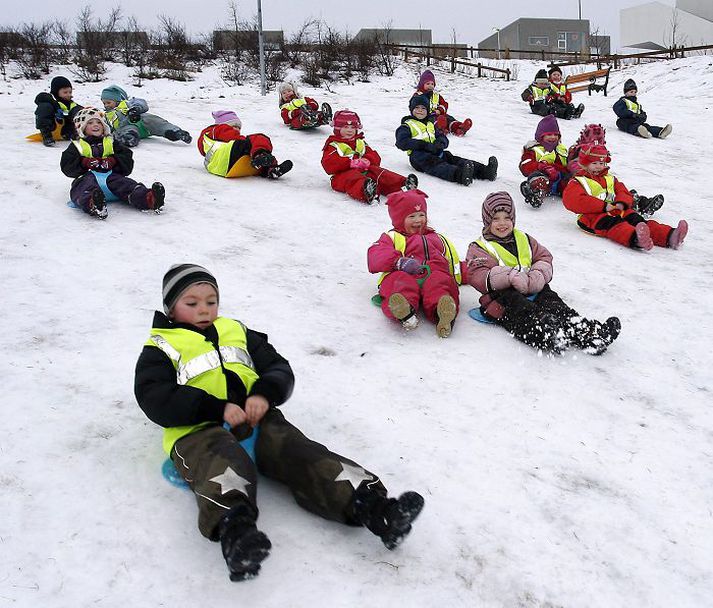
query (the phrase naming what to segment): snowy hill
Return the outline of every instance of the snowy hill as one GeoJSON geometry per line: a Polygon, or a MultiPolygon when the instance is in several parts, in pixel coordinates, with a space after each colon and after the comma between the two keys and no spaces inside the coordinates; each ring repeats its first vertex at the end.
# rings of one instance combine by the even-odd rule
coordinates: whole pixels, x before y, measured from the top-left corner
{"type": "MultiPolygon", "coordinates": [[[[713,278],[711,167],[713,58],[703,56],[612,71],[610,96],[575,94],[587,107],[582,120],[559,123],[568,146],[586,121],[605,125],[614,174],[643,194],[664,193],[667,201],[656,217],[670,224],[686,217],[692,228],[683,249],[636,252],[578,231],[573,214],[551,199],[538,211],[524,206],[518,193],[520,147],[533,136],[537,120],[518,96],[540,64],[519,61],[520,82],[481,80],[435,73],[454,116],[475,121],[469,136],[451,141],[452,152],[483,161],[493,153],[500,160],[500,178],[466,188],[420,174],[422,189],[429,193],[429,222],[456,242],[462,256],[481,230],[481,201],[490,190],[510,190],[518,205],[517,223],[555,254],[553,288],[584,315],[602,319],[615,314],[623,320],[621,337],[602,358],[573,351],[559,358],[542,357],[495,327],[473,323],[465,313],[478,302],[473,288],[461,288],[461,313],[449,340],[438,339],[429,322],[407,335],[369,303],[377,279],[366,271],[366,248],[390,225],[385,205],[364,206],[332,191],[318,160],[328,131],[294,133],[280,124],[275,92],[262,99],[253,87],[227,87],[211,68],[189,83],[153,81],[129,93],[148,99],[152,110],[197,135],[217,108],[235,109],[248,133],[264,131],[273,138],[277,158],[294,160],[295,170],[277,182],[220,179],[205,172],[195,146],[150,139],[135,150],[135,179],[164,182],[168,198],[163,216],[146,215],[115,202],[105,223],[66,207],[70,182],[58,169],[61,151],[22,141],[33,129],[34,95],[47,84],[17,80],[0,84],[5,160],[0,169],[0,190],[5,201],[0,239],[0,281],[3,287],[2,377],[4,431],[0,440],[0,606],[279,606],[700,607],[712,604],[713,426],[710,367],[713,278]],[[133,398],[133,367],[161,298],[161,278],[170,264],[189,261],[204,265],[215,273],[221,288],[221,312],[265,333],[296,370],[297,389],[282,411],[308,435],[378,473],[393,495],[413,488],[426,496],[426,506],[404,546],[390,553],[367,530],[342,527],[302,511],[284,488],[263,478],[258,493],[261,526],[274,545],[257,580],[231,584],[219,548],[197,532],[195,498],[161,478],[161,430],[146,419],[133,398]],[[629,76],[639,83],[640,98],[653,124],[674,123],[670,139],[647,141],[617,132],[611,107],[629,76]]],[[[391,78],[302,92],[360,114],[368,141],[393,171],[411,172],[405,155],[393,146],[393,136],[412,90],[417,67],[408,65],[391,78]]],[[[75,99],[84,105],[99,104],[99,91],[109,83],[131,85],[127,69],[115,65],[104,83],[76,85],[75,99]]]]}

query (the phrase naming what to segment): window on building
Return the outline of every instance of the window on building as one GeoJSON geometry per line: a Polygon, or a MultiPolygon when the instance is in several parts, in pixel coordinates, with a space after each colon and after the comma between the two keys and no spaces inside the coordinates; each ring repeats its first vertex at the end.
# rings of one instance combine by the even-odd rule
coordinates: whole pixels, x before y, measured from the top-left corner
{"type": "Polygon", "coordinates": [[[545,46],[545,47],[549,46],[549,37],[545,36],[532,36],[528,38],[528,45],[533,46],[545,46]]]}

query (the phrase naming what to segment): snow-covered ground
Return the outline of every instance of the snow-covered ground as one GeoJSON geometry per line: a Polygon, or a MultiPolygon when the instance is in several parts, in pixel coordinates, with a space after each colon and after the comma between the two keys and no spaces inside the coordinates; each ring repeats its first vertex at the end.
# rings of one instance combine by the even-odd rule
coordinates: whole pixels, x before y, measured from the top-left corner
{"type": "MultiPolygon", "coordinates": [[[[135,179],[165,183],[168,201],[163,216],[146,215],[115,202],[105,223],[66,206],[70,181],[59,171],[60,150],[23,142],[33,128],[34,95],[48,85],[18,80],[0,83],[4,160],[0,166],[2,323],[3,432],[0,437],[0,606],[268,606],[709,607],[713,593],[713,436],[711,356],[713,275],[711,170],[713,58],[696,57],[612,71],[610,96],[575,94],[588,106],[582,120],[560,123],[566,145],[572,143],[585,121],[602,122],[613,157],[612,172],[644,194],[665,193],[666,203],[656,218],[671,224],[686,217],[692,229],[682,250],[633,251],[585,234],[556,199],[537,210],[523,206],[518,191],[520,146],[533,136],[537,120],[518,97],[540,64],[521,62],[516,83],[436,74],[455,117],[472,117],[475,126],[466,138],[451,140],[451,151],[483,161],[493,153],[500,160],[500,178],[466,188],[420,174],[422,189],[429,193],[429,222],[454,240],[462,255],[481,230],[480,206],[488,191],[507,188],[518,202],[518,226],[536,236],[555,256],[554,288],[574,307],[591,318],[622,317],[622,336],[599,359],[573,351],[557,359],[540,356],[498,328],[474,323],[465,314],[478,300],[472,287],[461,288],[462,311],[449,340],[438,339],[429,322],[407,335],[369,303],[377,279],[366,271],[366,248],[390,225],[385,205],[364,206],[332,191],[319,162],[327,130],[294,133],[281,124],[274,92],[262,99],[253,87],[229,87],[209,68],[189,83],[154,81],[134,89],[126,67],[112,66],[107,82],[75,86],[76,101],[98,105],[101,88],[115,81],[197,137],[215,108],[235,109],[247,132],[271,134],[278,159],[292,158],[296,168],[277,183],[254,178],[226,180],[207,174],[195,146],[150,139],[135,150],[135,179]],[[324,521],[300,509],[283,486],[263,479],[259,490],[260,524],[275,547],[256,580],[231,584],[219,547],[199,535],[193,496],[162,479],[161,430],[146,419],[133,398],[133,369],[156,308],[161,308],[161,278],[171,264],[188,260],[212,269],[221,286],[221,312],[269,334],[271,342],[290,360],[297,377],[296,390],[282,411],[307,434],[378,473],[394,495],[413,488],[426,496],[426,507],[405,544],[391,553],[370,532],[324,521]],[[670,139],[647,141],[617,132],[611,107],[629,76],[639,83],[640,98],[653,124],[674,123],[670,139]]],[[[419,69],[409,64],[388,79],[302,92],[360,113],[368,141],[382,155],[383,165],[405,174],[411,167],[392,141],[419,69]]]]}

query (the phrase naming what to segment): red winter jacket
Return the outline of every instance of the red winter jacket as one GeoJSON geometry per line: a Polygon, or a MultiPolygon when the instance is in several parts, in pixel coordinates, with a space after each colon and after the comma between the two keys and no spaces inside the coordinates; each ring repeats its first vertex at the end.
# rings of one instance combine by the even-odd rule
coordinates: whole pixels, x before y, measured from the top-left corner
{"type": "MultiPolygon", "coordinates": [[[[360,132],[354,139],[346,140],[336,135],[330,136],[326,141],[323,148],[322,166],[327,174],[332,175],[349,170],[351,158],[346,156],[341,156],[335,147],[330,144],[333,142],[341,142],[346,144],[355,150],[356,148],[356,141],[365,137],[360,132]]],[[[381,159],[378,153],[370,147],[364,142],[366,145],[364,154],[360,157],[355,154],[354,157],[367,159],[373,166],[380,166],[381,159]]]]}
{"type": "MultiPolygon", "coordinates": [[[[447,114],[449,104],[448,103],[440,92],[434,91],[429,92],[421,91],[419,88],[412,96],[423,95],[427,97],[431,101],[433,93],[437,93],[439,96],[439,101],[438,106],[434,113],[436,115],[443,115],[447,114]]],[[[430,115],[430,108],[429,113],[430,115]]]]}
{"type": "MultiPolygon", "coordinates": [[[[563,193],[563,205],[572,212],[589,216],[586,223],[594,225],[602,217],[608,215],[616,216],[622,213],[618,210],[606,211],[607,202],[588,194],[578,180],[573,178],[568,183],[563,193]]],[[[631,208],[634,198],[623,183],[614,178],[615,202],[623,203],[627,210],[631,208]]],[[[578,175],[592,178],[604,188],[606,188],[605,174],[598,176],[593,176],[581,170],[578,175]]]]}
{"type": "MultiPolygon", "coordinates": [[[[387,233],[383,233],[377,242],[373,243],[368,250],[368,269],[370,273],[389,272],[394,271],[397,260],[401,257],[411,257],[422,264],[428,264],[432,271],[439,270],[450,274],[450,266],[445,254],[445,246],[437,232],[430,228],[426,228],[425,234],[404,235],[406,239],[406,246],[403,254],[395,248],[393,239],[387,233]]],[[[462,263],[460,271],[466,270],[462,263]]]]}
{"type": "Polygon", "coordinates": [[[544,170],[547,174],[547,168],[554,166],[560,174],[567,173],[567,167],[563,162],[559,155],[557,155],[554,164],[536,160],[536,154],[533,148],[540,145],[537,141],[531,140],[524,146],[519,167],[522,174],[526,177],[535,171],[540,170],[544,170]]]}
{"type": "Polygon", "coordinates": [[[571,103],[572,98],[572,94],[567,88],[567,87],[562,80],[558,85],[554,83],[550,79],[550,96],[551,100],[555,101],[559,101],[563,102],[567,104],[571,103]],[[559,89],[564,88],[564,94],[560,94],[559,89]]]}
{"type": "Polygon", "coordinates": [[[240,134],[239,130],[236,130],[235,128],[225,124],[216,124],[203,129],[198,139],[197,144],[199,150],[202,155],[205,156],[203,149],[203,138],[206,136],[213,140],[226,142],[247,140],[247,137],[240,134]]]}
{"type": "Polygon", "coordinates": [[[272,145],[270,140],[266,135],[259,133],[243,136],[237,129],[225,124],[212,125],[202,130],[197,142],[198,149],[202,156],[205,156],[203,145],[204,136],[216,141],[227,142],[238,142],[232,145],[231,152],[231,164],[240,157],[244,155],[248,155],[252,156],[259,151],[263,151],[272,152],[272,145]]]}
{"type": "MultiPolygon", "coordinates": [[[[281,116],[285,125],[291,124],[293,110],[285,108],[281,110],[281,116]]],[[[318,103],[312,98],[304,96],[304,100],[306,101],[306,106],[315,111],[319,109],[318,103]]],[[[296,98],[290,101],[296,101],[296,98]]],[[[290,103],[289,101],[284,103],[290,103]]]]}

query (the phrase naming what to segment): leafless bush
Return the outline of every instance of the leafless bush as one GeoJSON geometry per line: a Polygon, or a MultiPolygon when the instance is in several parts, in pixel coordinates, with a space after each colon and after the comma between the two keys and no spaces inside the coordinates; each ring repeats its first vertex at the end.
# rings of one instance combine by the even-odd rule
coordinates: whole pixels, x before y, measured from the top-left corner
{"type": "Polygon", "coordinates": [[[289,39],[285,52],[286,58],[291,68],[295,68],[302,63],[305,54],[315,42],[317,35],[317,30],[319,21],[313,18],[307,18],[303,23],[298,31],[289,39]]]}
{"type": "Polygon", "coordinates": [[[52,58],[55,63],[66,65],[70,63],[72,59],[72,54],[75,44],[74,32],[69,27],[65,21],[61,20],[55,20],[52,24],[51,34],[52,54],[52,58]]]}
{"type": "Polygon", "coordinates": [[[156,47],[153,52],[151,62],[152,66],[161,72],[162,76],[175,80],[186,81],[192,79],[189,72],[191,60],[196,54],[195,46],[190,41],[184,25],[171,17],[164,15],[159,15],[160,30],[155,33],[156,47]]]}
{"type": "Polygon", "coordinates": [[[52,62],[52,50],[51,45],[52,23],[46,22],[38,25],[31,23],[22,25],[17,32],[22,42],[22,46],[17,55],[16,65],[20,75],[28,79],[38,79],[49,73],[52,62]]]}
{"type": "Polygon", "coordinates": [[[100,18],[94,19],[91,8],[88,4],[81,10],[77,19],[77,41],[74,58],[75,67],[70,70],[82,80],[98,82],[106,72],[105,61],[113,59],[110,53],[114,42],[117,25],[121,18],[121,9],[117,7],[111,10],[105,21],[100,18]]]}

